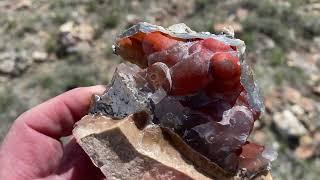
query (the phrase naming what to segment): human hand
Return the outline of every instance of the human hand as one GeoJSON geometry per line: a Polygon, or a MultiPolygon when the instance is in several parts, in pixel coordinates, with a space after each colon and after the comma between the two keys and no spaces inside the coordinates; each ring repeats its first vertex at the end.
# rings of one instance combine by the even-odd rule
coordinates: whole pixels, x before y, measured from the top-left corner
{"type": "Polygon", "coordinates": [[[87,112],[89,107],[91,95],[102,93],[106,88],[102,86],[93,86],[91,87],[77,88],[62,94],[39,105],[31,109],[19,116],[13,124],[9,132],[5,138],[0,149],[0,179],[6,180],[48,179],[104,179],[104,177],[98,168],[93,165],[88,157],[73,138],[67,145],[63,146],[59,139],[63,137],[71,135],[74,123],[83,117],[87,112]]]}

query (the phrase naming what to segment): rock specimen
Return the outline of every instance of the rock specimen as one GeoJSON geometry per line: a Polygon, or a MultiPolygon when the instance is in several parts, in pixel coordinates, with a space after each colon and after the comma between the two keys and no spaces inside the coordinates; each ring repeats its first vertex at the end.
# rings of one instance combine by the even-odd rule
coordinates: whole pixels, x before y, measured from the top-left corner
{"type": "MultiPolygon", "coordinates": [[[[132,63],[120,64],[115,73],[109,89],[101,96],[95,96],[90,112],[95,116],[106,116],[115,119],[122,119],[131,114],[143,112],[149,115],[141,131],[146,131],[145,125],[161,128],[161,132],[181,155],[198,170],[210,178],[227,179],[236,175],[243,178],[251,178],[270,168],[270,162],[276,158],[276,153],[267,148],[247,141],[253,127],[254,121],[258,119],[264,107],[263,102],[251,71],[244,59],[245,45],[243,41],[234,38],[229,34],[216,35],[208,33],[198,33],[193,31],[184,24],[177,24],[166,29],[162,27],[140,22],[126,31],[117,38],[114,45],[114,51],[125,60],[132,63]]],[[[95,156],[84,144],[89,144],[97,139],[89,140],[85,143],[82,139],[86,136],[78,136],[79,127],[75,132],[76,137],[81,145],[91,157],[95,156]]],[[[122,131],[128,139],[138,135],[122,131]]],[[[175,168],[182,173],[189,174],[183,169],[175,168]]],[[[107,176],[112,174],[116,172],[105,172],[107,176]]],[[[153,156],[149,156],[157,161],[162,161],[153,156]]],[[[165,162],[166,168],[173,168],[165,162]]],[[[150,171],[145,169],[144,174],[150,171]]]]}

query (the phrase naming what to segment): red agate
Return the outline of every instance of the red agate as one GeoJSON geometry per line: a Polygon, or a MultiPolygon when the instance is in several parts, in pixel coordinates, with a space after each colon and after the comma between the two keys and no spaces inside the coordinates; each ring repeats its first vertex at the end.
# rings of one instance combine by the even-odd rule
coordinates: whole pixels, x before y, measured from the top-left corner
{"type": "Polygon", "coordinates": [[[244,51],[245,47],[243,41],[234,38],[227,35],[216,35],[208,33],[198,33],[181,24],[165,29],[161,27],[145,23],[140,23],[127,30],[117,39],[114,47],[116,54],[120,55],[123,59],[140,66],[141,70],[140,74],[146,82],[141,90],[156,94],[158,90],[165,91],[166,96],[162,94],[161,100],[153,103],[154,123],[177,134],[192,148],[231,173],[235,173],[242,169],[253,171],[265,167],[273,158],[271,150],[266,153],[263,146],[253,144],[248,142],[248,138],[252,130],[254,123],[259,117],[263,109],[263,103],[249,67],[244,61],[244,51]]]}

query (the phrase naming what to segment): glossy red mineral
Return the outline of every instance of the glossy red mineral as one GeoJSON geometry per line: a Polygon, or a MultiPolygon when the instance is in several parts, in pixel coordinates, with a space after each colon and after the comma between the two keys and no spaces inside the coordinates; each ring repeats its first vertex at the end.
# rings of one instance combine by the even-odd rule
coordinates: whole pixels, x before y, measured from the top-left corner
{"type": "Polygon", "coordinates": [[[270,156],[262,156],[265,147],[259,145],[251,144],[247,140],[252,130],[254,122],[258,119],[263,109],[263,104],[257,87],[253,79],[252,72],[244,60],[244,52],[245,46],[242,41],[226,35],[216,35],[208,33],[196,33],[184,25],[179,24],[167,29],[145,23],[140,23],[127,30],[117,39],[114,47],[115,53],[119,55],[124,59],[140,66],[139,74],[140,80],[145,82],[141,90],[157,95],[157,91],[163,92],[158,100],[152,103],[152,109],[154,116],[153,122],[177,134],[192,148],[231,173],[235,173],[240,169],[245,169],[253,172],[267,166],[272,157],[270,157],[272,153],[268,152],[270,156]]]}

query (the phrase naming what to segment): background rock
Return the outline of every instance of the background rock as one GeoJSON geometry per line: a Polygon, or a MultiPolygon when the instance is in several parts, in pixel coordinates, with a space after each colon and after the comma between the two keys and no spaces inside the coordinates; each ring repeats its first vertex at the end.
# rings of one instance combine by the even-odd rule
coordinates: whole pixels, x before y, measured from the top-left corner
{"type": "Polygon", "coordinates": [[[288,110],[284,110],[283,112],[275,113],[273,117],[274,122],[276,126],[279,130],[282,133],[287,136],[300,136],[304,135],[307,131],[301,123],[292,112],[288,110]]]}

